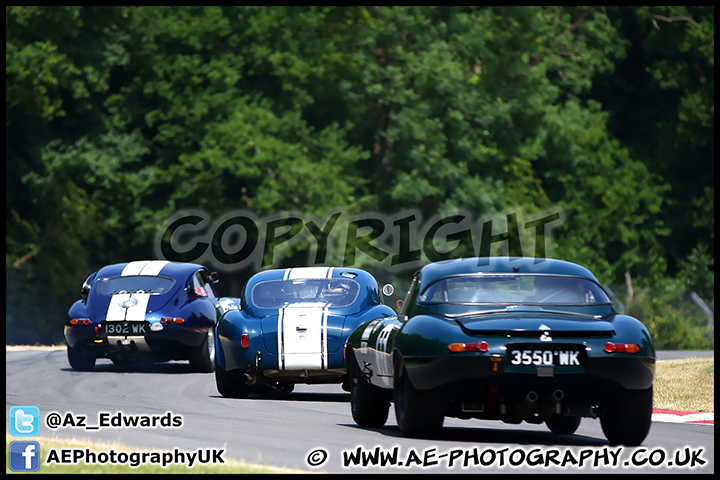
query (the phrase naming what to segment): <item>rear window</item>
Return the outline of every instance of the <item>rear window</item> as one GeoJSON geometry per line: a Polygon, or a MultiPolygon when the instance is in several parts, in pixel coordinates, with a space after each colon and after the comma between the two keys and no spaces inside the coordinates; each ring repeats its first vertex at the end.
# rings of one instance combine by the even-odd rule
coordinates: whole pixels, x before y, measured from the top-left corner
{"type": "Polygon", "coordinates": [[[352,305],[358,297],[360,286],[356,281],[349,279],[334,279],[307,279],[275,280],[258,283],[252,290],[251,295],[252,304],[259,308],[276,309],[292,303],[321,303],[331,307],[344,307],[352,305]]]}
{"type": "Polygon", "coordinates": [[[158,295],[166,293],[173,287],[175,280],[168,277],[154,276],[124,276],[106,279],[100,282],[97,290],[99,294],[109,296],[119,294],[131,294],[142,293],[158,295]]]}
{"type": "Polygon", "coordinates": [[[429,285],[418,299],[418,303],[428,304],[524,303],[529,304],[608,304],[610,300],[598,285],[591,281],[581,277],[548,275],[474,275],[446,277],[429,285]]]}

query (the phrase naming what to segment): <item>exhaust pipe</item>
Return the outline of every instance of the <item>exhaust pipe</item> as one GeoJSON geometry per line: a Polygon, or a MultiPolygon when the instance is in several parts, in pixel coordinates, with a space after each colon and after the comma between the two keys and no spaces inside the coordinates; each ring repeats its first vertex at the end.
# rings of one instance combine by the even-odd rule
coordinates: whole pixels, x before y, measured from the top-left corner
{"type": "Polygon", "coordinates": [[[561,402],[564,398],[565,394],[562,390],[556,389],[542,404],[539,413],[540,419],[544,421],[552,415],[561,413],[561,402]]]}
{"type": "Polygon", "coordinates": [[[294,388],[294,383],[276,382],[267,378],[261,374],[259,375],[253,371],[246,371],[244,374],[246,378],[246,385],[261,385],[270,389],[270,390],[282,393],[288,393],[292,392],[294,388]]]}
{"type": "Polygon", "coordinates": [[[539,397],[535,391],[529,391],[515,409],[511,417],[504,421],[508,423],[519,423],[531,416],[535,409],[536,403],[539,397]]]}
{"type": "Polygon", "coordinates": [[[134,340],[125,338],[126,339],[117,339],[116,344],[118,351],[128,355],[137,355],[140,351],[134,340]]]}

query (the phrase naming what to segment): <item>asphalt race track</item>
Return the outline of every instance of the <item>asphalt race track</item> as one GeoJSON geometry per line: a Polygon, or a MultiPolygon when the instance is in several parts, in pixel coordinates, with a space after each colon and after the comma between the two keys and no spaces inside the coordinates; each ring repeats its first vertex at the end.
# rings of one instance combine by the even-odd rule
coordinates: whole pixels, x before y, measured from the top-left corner
{"type": "MultiPolygon", "coordinates": [[[[392,408],[387,424],[383,429],[363,429],[356,426],[351,417],[349,395],[337,385],[297,386],[295,392],[285,396],[252,396],[247,399],[226,399],[217,393],[213,374],[190,373],[187,363],[179,362],[153,365],[132,371],[122,371],[106,360],[99,360],[93,372],[75,372],[69,367],[64,349],[10,349],[6,349],[6,411],[17,405],[37,405],[41,415],[41,436],[85,439],[101,442],[114,442],[140,449],[180,450],[215,449],[225,458],[309,471],[348,473],[670,473],[714,473],[714,425],[654,422],[643,446],[633,448],[608,445],[598,420],[584,419],[574,436],[558,436],[551,434],[544,425],[511,425],[493,421],[447,419],[439,438],[421,440],[404,438],[397,428],[392,408]],[[113,426],[128,419],[153,419],[157,426],[153,428],[113,426]],[[46,425],[51,414],[62,425],[54,429],[46,425]]],[[[714,355],[710,352],[686,356],[714,355]]]]}

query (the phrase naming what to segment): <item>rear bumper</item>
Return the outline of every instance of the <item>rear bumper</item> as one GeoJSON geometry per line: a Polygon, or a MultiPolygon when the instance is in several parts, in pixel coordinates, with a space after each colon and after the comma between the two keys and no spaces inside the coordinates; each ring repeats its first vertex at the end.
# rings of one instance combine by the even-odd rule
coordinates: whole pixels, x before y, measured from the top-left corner
{"type": "Polygon", "coordinates": [[[240,370],[247,372],[267,372],[272,375],[280,377],[286,376],[300,379],[299,372],[313,372],[311,377],[338,377],[334,372],[339,369],[345,372],[344,350],[340,349],[334,352],[329,352],[324,360],[324,368],[291,367],[281,368],[281,361],[279,355],[267,351],[262,337],[256,334],[248,334],[248,347],[243,347],[240,338],[236,341],[224,335],[227,331],[218,330],[216,355],[218,363],[222,369],[227,371],[240,370]]]}
{"type": "Polygon", "coordinates": [[[654,380],[655,358],[610,357],[606,358],[589,357],[583,373],[562,373],[562,369],[546,370],[535,370],[531,373],[505,373],[506,359],[502,357],[468,355],[462,356],[428,357],[404,357],[405,366],[411,383],[419,390],[425,390],[447,397],[471,396],[495,387],[507,391],[517,391],[561,389],[567,392],[573,392],[576,397],[590,398],[609,395],[624,390],[638,390],[650,388],[654,380]]]}
{"type": "Polygon", "coordinates": [[[66,325],[64,332],[65,338],[68,345],[73,348],[84,348],[89,356],[102,357],[115,353],[139,353],[182,352],[199,346],[206,336],[209,328],[193,328],[177,325],[164,325],[162,331],[152,331],[144,336],[138,337],[129,336],[125,337],[114,336],[110,337],[104,334],[96,332],[94,325],[82,326],[72,326],[66,325]]]}

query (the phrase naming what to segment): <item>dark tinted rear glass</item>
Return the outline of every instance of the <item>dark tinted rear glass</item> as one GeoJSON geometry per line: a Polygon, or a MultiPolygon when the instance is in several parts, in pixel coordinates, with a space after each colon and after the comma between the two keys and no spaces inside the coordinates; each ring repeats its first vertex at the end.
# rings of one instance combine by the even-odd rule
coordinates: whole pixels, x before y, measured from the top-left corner
{"type": "Polygon", "coordinates": [[[251,293],[252,304],[259,308],[267,308],[271,309],[280,308],[291,303],[318,303],[327,305],[331,307],[345,307],[353,304],[357,298],[360,288],[359,284],[355,281],[350,279],[306,279],[276,280],[257,283],[251,293]]]}
{"type": "Polygon", "coordinates": [[[607,304],[611,301],[597,284],[584,278],[571,276],[537,275],[507,275],[462,275],[444,278],[437,281],[424,290],[417,302],[423,304],[439,304],[443,303],[456,304],[495,303],[564,304],[607,304]]]}
{"type": "Polygon", "coordinates": [[[154,276],[123,276],[108,279],[101,281],[98,286],[98,293],[101,295],[114,295],[119,294],[142,293],[155,294],[157,295],[167,293],[173,286],[176,281],[168,277],[154,276]]]}

